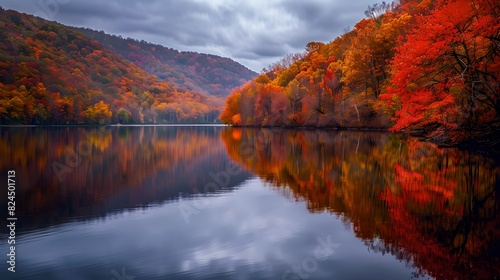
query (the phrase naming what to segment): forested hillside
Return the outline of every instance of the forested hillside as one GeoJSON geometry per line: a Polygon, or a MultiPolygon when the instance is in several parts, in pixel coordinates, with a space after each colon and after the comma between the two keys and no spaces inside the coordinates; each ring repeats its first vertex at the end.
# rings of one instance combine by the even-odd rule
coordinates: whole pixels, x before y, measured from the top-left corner
{"type": "Polygon", "coordinates": [[[365,13],[367,17],[356,24],[352,30],[328,43],[312,42],[308,44],[304,53],[288,56],[265,71],[252,81],[233,91],[226,101],[226,107],[220,118],[224,123],[247,126],[289,126],[388,128],[394,131],[408,131],[445,144],[453,144],[471,141],[486,141],[492,145],[500,129],[500,3],[492,0],[403,0],[398,3],[382,3],[369,7],[365,13]]]}
{"type": "Polygon", "coordinates": [[[110,50],[124,57],[149,73],[155,75],[160,79],[177,85],[184,90],[191,90],[212,95],[222,96],[226,96],[230,94],[232,88],[238,87],[257,76],[257,73],[253,72],[242,65],[228,58],[192,52],[181,52],[177,50],[159,45],[127,38],[125,39],[119,36],[109,35],[101,31],[97,31],[89,29],[78,29],[86,35],[93,39],[97,40],[110,50]]]}
{"type": "MultiPolygon", "coordinates": [[[[206,95],[202,92],[213,92],[213,88],[201,89],[202,85],[190,87],[188,83],[177,85],[175,80],[164,80],[146,71],[74,28],[13,11],[0,9],[0,124],[96,124],[119,123],[178,123],[197,122],[212,123],[217,121],[223,104],[222,97],[206,95]]],[[[138,51],[137,55],[146,55],[144,51],[138,51]]],[[[131,48],[137,43],[133,41],[131,48]]]]}

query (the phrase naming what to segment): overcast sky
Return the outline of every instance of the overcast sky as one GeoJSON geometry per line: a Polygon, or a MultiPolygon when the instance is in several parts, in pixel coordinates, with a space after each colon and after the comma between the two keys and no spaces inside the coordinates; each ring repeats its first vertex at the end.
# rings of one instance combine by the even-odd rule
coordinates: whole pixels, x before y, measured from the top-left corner
{"type": "Polygon", "coordinates": [[[180,50],[214,54],[231,58],[257,72],[289,53],[302,52],[306,44],[311,41],[329,42],[364,17],[364,12],[368,6],[380,1],[375,0],[193,0],[57,0],[35,0],[31,1],[9,0],[0,0],[1,7],[32,14],[68,25],[103,30],[108,33],[144,40],[180,50]]]}

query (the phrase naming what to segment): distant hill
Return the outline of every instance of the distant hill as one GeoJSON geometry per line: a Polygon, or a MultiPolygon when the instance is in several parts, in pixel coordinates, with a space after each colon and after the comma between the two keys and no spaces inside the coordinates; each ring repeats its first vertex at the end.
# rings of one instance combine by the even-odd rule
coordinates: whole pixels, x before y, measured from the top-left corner
{"type": "Polygon", "coordinates": [[[212,95],[223,96],[228,96],[233,88],[238,87],[257,76],[257,74],[240,64],[228,58],[224,58],[219,56],[189,52],[181,52],[177,50],[159,45],[113,35],[106,34],[102,31],[97,31],[84,28],[78,29],[89,37],[98,41],[110,50],[120,55],[151,74],[156,75],[159,79],[176,84],[181,88],[185,90],[192,90],[212,95]]]}
{"type": "MultiPolygon", "coordinates": [[[[204,94],[211,92],[215,94],[214,88],[205,89],[200,85],[194,83],[195,77],[171,71],[172,75],[182,77],[189,82],[177,84],[166,76],[162,79],[141,68],[113,51],[113,49],[88,36],[90,31],[83,32],[75,28],[14,11],[0,9],[0,124],[24,124],[139,123],[159,123],[216,122],[223,102],[222,97],[204,94]]],[[[130,41],[130,49],[139,44],[144,47],[149,44],[130,41]]],[[[137,56],[151,57],[143,50],[137,52],[137,56]]],[[[208,61],[215,58],[211,56],[196,55],[208,61]]],[[[229,59],[219,58],[230,66],[229,59]]],[[[161,67],[168,67],[162,61],[161,67]]],[[[133,57],[131,50],[127,56],[133,57]]],[[[189,70],[181,70],[188,74],[189,70]]],[[[208,81],[208,77],[200,80],[208,81]]]]}

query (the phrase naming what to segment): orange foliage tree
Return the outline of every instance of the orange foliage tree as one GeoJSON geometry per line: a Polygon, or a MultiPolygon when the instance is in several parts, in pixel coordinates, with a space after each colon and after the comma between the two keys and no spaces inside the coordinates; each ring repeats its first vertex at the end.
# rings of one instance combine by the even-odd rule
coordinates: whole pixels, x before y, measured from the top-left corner
{"type": "Polygon", "coordinates": [[[100,101],[92,106],[88,107],[82,114],[86,120],[90,123],[97,124],[104,124],[109,123],[113,114],[112,113],[109,108],[109,104],[106,103],[102,101],[100,101]]]}

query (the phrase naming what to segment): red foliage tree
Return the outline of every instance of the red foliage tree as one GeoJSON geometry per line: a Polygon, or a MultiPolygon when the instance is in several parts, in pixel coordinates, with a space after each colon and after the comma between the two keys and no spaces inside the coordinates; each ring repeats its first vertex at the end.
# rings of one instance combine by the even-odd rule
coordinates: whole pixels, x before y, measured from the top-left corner
{"type": "Polygon", "coordinates": [[[498,46],[500,39],[499,5],[492,0],[460,0],[456,1],[440,0],[429,14],[417,17],[416,23],[404,44],[397,48],[397,53],[392,62],[392,86],[382,98],[398,103],[398,109],[394,119],[395,125],[392,129],[396,131],[408,128],[436,125],[441,128],[447,129],[464,128],[469,129],[475,126],[500,120],[500,52],[498,46]]]}

